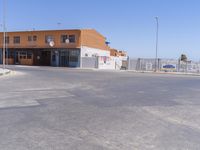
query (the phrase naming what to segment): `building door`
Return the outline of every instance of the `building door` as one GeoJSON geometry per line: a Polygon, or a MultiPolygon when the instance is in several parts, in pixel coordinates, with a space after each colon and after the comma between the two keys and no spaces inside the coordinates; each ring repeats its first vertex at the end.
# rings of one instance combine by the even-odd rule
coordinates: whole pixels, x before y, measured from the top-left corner
{"type": "Polygon", "coordinates": [[[50,66],[51,64],[51,51],[41,51],[41,56],[40,61],[42,66],[50,66]]]}
{"type": "Polygon", "coordinates": [[[72,67],[80,67],[80,50],[76,49],[72,50],[70,50],[69,57],[70,55],[69,60],[69,66],[72,67]]]}
{"type": "Polygon", "coordinates": [[[61,51],[60,54],[60,66],[63,67],[80,67],[80,50],[76,49],[69,49],[71,50],[61,51]]]}
{"type": "Polygon", "coordinates": [[[70,67],[69,64],[70,60],[69,51],[61,51],[60,56],[60,66],[63,67],[70,67]]]}

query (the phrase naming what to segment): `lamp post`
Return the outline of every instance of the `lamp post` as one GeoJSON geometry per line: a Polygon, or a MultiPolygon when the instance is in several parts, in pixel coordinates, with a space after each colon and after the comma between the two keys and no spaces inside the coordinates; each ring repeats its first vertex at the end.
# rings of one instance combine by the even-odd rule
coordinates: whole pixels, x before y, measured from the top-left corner
{"type": "Polygon", "coordinates": [[[6,5],[5,7],[6,3],[6,0],[3,0],[3,69],[5,69],[5,58],[6,44],[6,7],[5,9],[6,5]]]}
{"type": "Polygon", "coordinates": [[[159,18],[157,17],[155,17],[156,21],[156,50],[155,63],[155,72],[159,71],[158,70],[158,38],[159,24],[159,18]]]}

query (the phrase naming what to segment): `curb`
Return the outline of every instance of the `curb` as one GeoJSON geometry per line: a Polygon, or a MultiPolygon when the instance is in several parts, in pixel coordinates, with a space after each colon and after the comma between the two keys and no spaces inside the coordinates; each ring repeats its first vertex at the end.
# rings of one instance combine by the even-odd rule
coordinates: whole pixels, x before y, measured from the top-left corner
{"type": "Polygon", "coordinates": [[[179,75],[192,76],[200,76],[200,74],[192,73],[188,73],[174,72],[159,72],[145,71],[140,71],[128,70],[127,72],[139,73],[152,74],[157,74],[170,75],[179,75]]]}

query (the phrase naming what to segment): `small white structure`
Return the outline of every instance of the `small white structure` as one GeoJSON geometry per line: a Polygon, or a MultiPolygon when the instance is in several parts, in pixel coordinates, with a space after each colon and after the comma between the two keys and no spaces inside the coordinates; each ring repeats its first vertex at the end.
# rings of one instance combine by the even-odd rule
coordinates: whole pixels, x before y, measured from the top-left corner
{"type": "MultiPolygon", "coordinates": [[[[83,61],[88,60],[87,62],[87,66],[95,66],[91,64],[95,62],[93,62],[93,59],[96,58],[96,68],[101,69],[107,69],[116,70],[120,70],[122,66],[122,61],[127,61],[127,57],[123,56],[111,56],[111,52],[109,50],[105,50],[94,48],[89,47],[85,46],[81,46],[81,57],[83,61]]],[[[84,64],[83,66],[85,66],[85,61],[84,64]]]]}

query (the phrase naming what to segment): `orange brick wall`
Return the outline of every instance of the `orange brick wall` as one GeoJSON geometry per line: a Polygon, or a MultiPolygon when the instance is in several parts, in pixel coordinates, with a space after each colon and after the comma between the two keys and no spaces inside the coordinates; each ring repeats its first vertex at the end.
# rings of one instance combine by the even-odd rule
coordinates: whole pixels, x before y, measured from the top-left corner
{"type": "MultiPolygon", "coordinates": [[[[99,49],[105,50],[109,50],[109,47],[105,44],[106,38],[96,31],[92,29],[87,29],[89,30],[64,30],[36,31],[9,32],[8,31],[7,36],[9,36],[9,44],[7,44],[7,47],[10,48],[51,48],[48,44],[45,43],[45,36],[48,35],[54,36],[54,39],[55,45],[53,48],[79,48],[82,46],[86,46],[99,49]],[[65,44],[60,42],[60,36],[65,34],[68,35],[75,35],[76,37],[76,43],[65,44]],[[35,42],[29,42],[28,40],[28,36],[33,36],[36,35],[37,37],[37,41],[35,42]],[[14,44],[13,42],[14,36],[20,36],[20,44],[14,44]]],[[[0,48],[4,47],[3,46],[3,34],[1,31],[0,36],[0,48]]]]}
{"type": "Polygon", "coordinates": [[[110,55],[113,56],[118,56],[118,51],[114,49],[110,49],[110,55]]]}
{"type": "MultiPolygon", "coordinates": [[[[80,35],[81,31],[79,30],[55,30],[53,31],[34,31],[16,32],[8,32],[7,35],[10,39],[9,40],[9,44],[6,46],[9,48],[50,48],[50,46],[46,43],[45,42],[45,36],[48,35],[54,36],[55,47],[52,48],[79,48],[81,44],[79,43],[81,43],[80,39],[80,35]],[[60,36],[64,34],[71,35],[75,35],[76,37],[76,43],[71,43],[67,44],[59,42],[61,41],[60,36]],[[36,35],[37,37],[37,41],[35,42],[29,42],[28,40],[28,36],[33,36],[36,35]],[[20,44],[14,44],[13,42],[14,36],[20,36],[20,44]]],[[[3,39],[3,33],[0,33],[0,47],[2,47],[3,39]]]]}
{"type": "Polygon", "coordinates": [[[108,50],[109,52],[109,47],[105,44],[106,40],[107,39],[95,30],[89,29],[87,30],[81,30],[81,44],[82,46],[86,46],[90,47],[104,50],[108,50]]]}
{"type": "Polygon", "coordinates": [[[111,56],[122,56],[126,57],[127,55],[128,54],[124,51],[120,51],[115,49],[110,49],[110,52],[111,56]]]}

